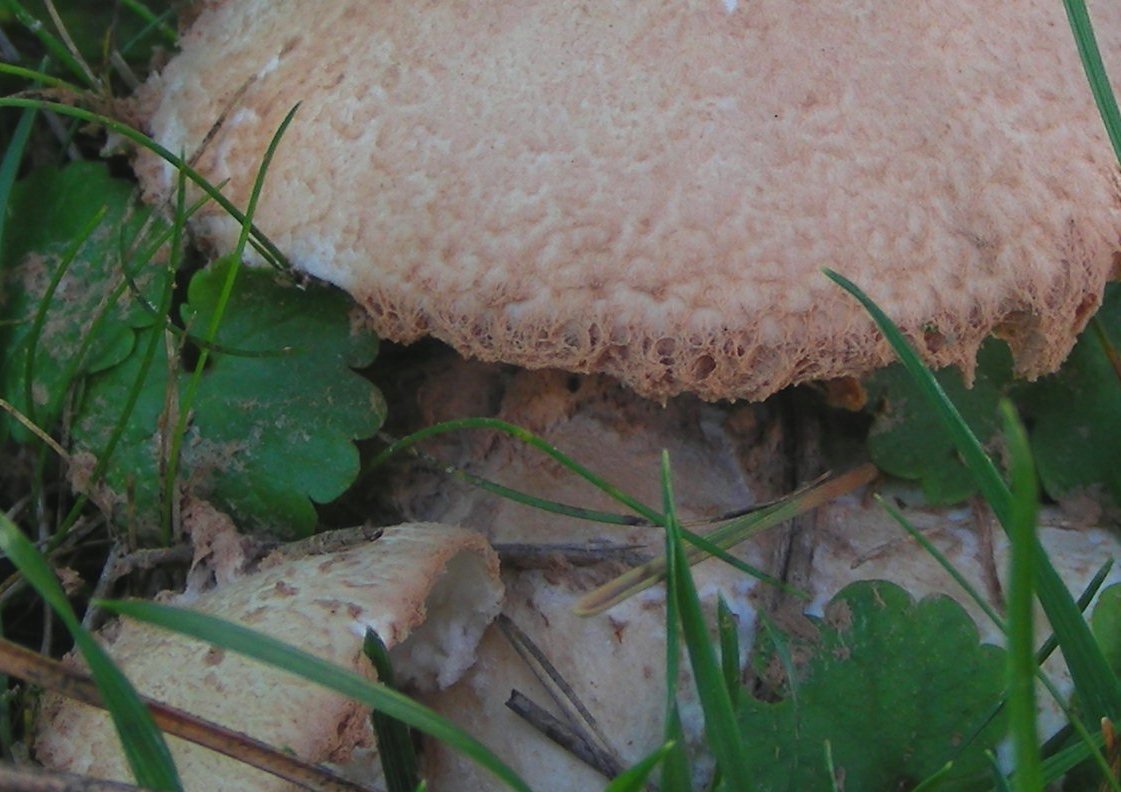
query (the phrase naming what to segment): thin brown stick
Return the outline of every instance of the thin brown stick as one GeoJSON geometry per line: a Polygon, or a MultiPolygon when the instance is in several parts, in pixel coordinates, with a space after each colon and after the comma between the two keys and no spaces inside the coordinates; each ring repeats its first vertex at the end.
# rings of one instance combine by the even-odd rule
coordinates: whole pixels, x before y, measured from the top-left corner
{"type": "Polygon", "coordinates": [[[651,554],[640,544],[617,544],[529,543],[495,543],[493,547],[500,557],[504,569],[538,569],[552,567],[558,560],[574,566],[586,566],[611,561],[632,565],[640,564],[650,560],[651,554]]]}
{"type": "MultiPolygon", "coordinates": [[[[369,788],[339,777],[327,769],[306,762],[246,735],[145,697],[141,697],[159,728],[167,733],[205,747],[310,790],[318,792],[372,792],[369,788]]],[[[89,676],[5,639],[0,639],[0,673],[7,674],[93,707],[104,708],[99,691],[89,676]]]]}
{"type": "Polygon", "coordinates": [[[545,736],[609,779],[613,778],[623,771],[621,765],[590,743],[570,726],[539,706],[515,688],[506,703],[507,707],[545,736]]]}
{"type": "Polygon", "coordinates": [[[600,742],[598,747],[590,737],[585,737],[586,741],[621,767],[622,763],[611,748],[611,744],[593,716],[560,673],[533,640],[505,614],[499,614],[495,622],[516,651],[564,714],[567,721],[574,729],[582,731],[585,724],[600,742]]]}

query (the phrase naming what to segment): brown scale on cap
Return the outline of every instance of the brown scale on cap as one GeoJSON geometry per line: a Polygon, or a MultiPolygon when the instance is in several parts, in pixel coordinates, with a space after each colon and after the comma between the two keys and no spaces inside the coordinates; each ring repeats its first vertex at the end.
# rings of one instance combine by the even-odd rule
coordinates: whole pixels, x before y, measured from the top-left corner
{"type": "MultiPolygon", "coordinates": [[[[611,374],[651,398],[692,391],[707,399],[760,399],[794,382],[865,373],[893,356],[860,307],[820,273],[827,266],[855,280],[900,324],[933,364],[972,367],[978,344],[994,330],[1011,341],[1019,372],[1030,377],[1056,368],[1101,298],[1121,229],[1117,168],[1093,104],[1061,4],[1041,1],[1010,4],[697,0],[571,4],[522,0],[487,4],[238,0],[207,3],[182,40],[182,53],[141,91],[140,106],[157,141],[186,155],[243,206],[263,152],[288,109],[302,103],[270,170],[257,222],[299,268],[345,287],[370,311],[382,336],[408,342],[428,333],[482,359],[611,374]]],[[[219,249],[232,246],[238,224],[210,206],[195,219],[195,228],[219,249]]],[[[1106,61],[1121,48],[1121,8],[1104,2],[1093,8],[1106,61]]],[[[146,153],[137,165],[150,196],[168,196],[175,173],[146,153]]]]}

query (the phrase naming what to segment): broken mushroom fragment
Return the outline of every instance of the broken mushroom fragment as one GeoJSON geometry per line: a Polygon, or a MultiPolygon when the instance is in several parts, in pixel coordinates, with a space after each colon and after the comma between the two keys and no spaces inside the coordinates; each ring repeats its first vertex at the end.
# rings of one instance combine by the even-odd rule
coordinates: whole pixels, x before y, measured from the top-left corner
{"type": "MultiPolygon", "coordinates": [[[[409,518],[446,520],[482,531],[502,555],[506,596],[502,612],[545,656],[596,725],[580,719],[585,737],[626,768],[657,748],[664,739],[666,688],[665,589],[656,586],[590,619],[574,613],[581,598],[623,572],[637,557],[646,560],[664,551],[664,530],[639,520],[630,525],[610,525],[543,511],[414,469],[393,482],[392,493],[409,518]]],[[[472,394],[492,393],[499,403],[496,417],[531,429],[565,452],[607,474],[612,484],[644,503],[660,504],[659,469],[663,449],[669,451],[679,514],[692,530],[704,533],[723,516],[776,496],[785,459],[776,450],[769,405],[743,405],[727,408],[684,396],[661,406],[640,397],[606,377],[572,377],[556,371],[501,371],[466,360],[433,360],[418,396],[422,424],[448,418],[464,382],[472,382],[472,394]]],[[[590,764],[545,736],[507,706],[514,690],[556,717],[563,713],[524,657],[515,650],[505,632],[492,625],[479,646],[477,663],[451,688],[424,695],[420,699],[478,737],[540,792],[602,789],[606,783],[603,764],[590,764]]],[[[458,433],[424,445],[432,453],[486,479],[558,502],[617,514],[623,507],[540,452],[507,436],[458,433]]],[[[765,585],[721,561],[707,560],[692,570],[711,625],[718,595],[723,596],[737,618],[745,658],[753,637],[758,596],[770,593],[765,585]]],[[[498,790],[496,784],[446,746],[427,740],[422,758],[431,790],[498,790]]],[[[677,702],[699,790],[710,780],[713,766],[705,744],[703,716],[686,657],[682,659],[677,702]]],[[[735,555],[758,569],[768,567],[775,543],[772,535],[734,549],[735,555]]]]}
{"type": "MultiPolygon", "coordinates": [[[[236,204],[244,207],[265,149],[291,107],[301,105],[274,158],[254,220],[298,268],[346,288],[371,314],[379,334],[406,343],[429,333],[478,358],[615,376],[651,398],[689,391],[708,399],[761,399],[792,383],[868,372],[893,356],[860,307],[820,273],[829,266],[861,284],[936,365],[960,364],[968,373],[981,341],[993,331],[1010,341],[1020,373],[1031,376],[1055,369],[1098,304],[1113,265],[1121,216],[1116,164],[1093,103],[1061,4],[905,4],[877,1],[802,4],[795,13],[782,0],[565,4],[528,0],[464,7],[454,4],[222,0],[206,3],[181,40],[181,53],[139,93],[138,111],[157,142],[185,156],[236,204]]],[[[195,230],[220,250],[232,249],[241,226],[212,204],[194,216],[195,230]]],[[[142,151],[137,168],[150,198],[167,198],[177,182],[173,167],[142,151]]],[[[1093,9],[1105,56],[1121,51],[1121,7],[1104,2],[1093,9]]]]}
{"type": "MultiPolygon", "coordinates": [[[[466,530],[430,522],[388,527],[380,539],[338,552],[264,561],[261,570],[207,593],[172,602],[250,627],[347,668],[373,675],[361,647],[367,626],[373,628],[388,646],[400,684],[416,690],[435,690],[455,682],[473,661],[479,637],[498,611],[503,592],[496,556],[481,536],[466,530]]],[[[309,762],[346,762],[354,749],[373,747],[368,715],[359,704],[297,677],[180,635],[147,625],[124,621],[105,637],[110,653],[141,693],[286,750],[309,762]]],[[[46,697],[35,743],[36,755],[47,767],[104,779],[129,780],[130,774],[111,723],[102,711],[52,695],[46,697]]],[[[168,738],[186,790],[288,790],[291,784],[180,739],[168,738]]]]}

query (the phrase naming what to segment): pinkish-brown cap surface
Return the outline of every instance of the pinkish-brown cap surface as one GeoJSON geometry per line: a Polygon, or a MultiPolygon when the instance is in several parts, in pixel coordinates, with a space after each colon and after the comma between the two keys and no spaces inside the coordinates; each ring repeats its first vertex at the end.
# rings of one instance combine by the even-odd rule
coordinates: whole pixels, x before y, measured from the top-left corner
{"type": "MultiPolygon", "coordinates": [[[[406,342],[431,333],[469,355],[530,366],[610,373],[653,398],[689,390],[707,398],[762,398],[793,382],[867,372],[893,356],[858,305],[820,273],[828,266],[858,282],[902,326],[933,364],[972,364],[978,344],[994,330],[1011,342],[1021,374],[1035,375],[1055,368],[1100,300],[1121,230],[1117,166],[1091,98],[1061,3],[1040,0],[1015,4],[697,0],[575,4],[521,0],[483,4],[293,0],[208,2],[182,41],[182,53],[141,91],[140,103],[153,136],[172,151],[182,151],[242,206],[268,142],[293,104],[302,103],[269,171],[257,223],[301,269],[347,288],[370,312],[384,337],[406,342]]],[[[1121,7],[1101,2],[1093,10],[1107,65],[1121,49],[1121,7]]],[[[219,248],[230,248],[240,228],[212,206],[194,221],[197,230],[219,248]]],[[[175,173],[145,154],[138,167],[149,194],[167,196],[175,173]]]]}

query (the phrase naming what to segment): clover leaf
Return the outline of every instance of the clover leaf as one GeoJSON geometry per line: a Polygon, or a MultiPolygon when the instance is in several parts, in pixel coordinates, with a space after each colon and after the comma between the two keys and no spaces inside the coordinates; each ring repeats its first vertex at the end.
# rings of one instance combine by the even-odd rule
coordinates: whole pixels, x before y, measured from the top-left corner
{"type": "MultiPolygon", "coordinates": [[[[192,404],[185,404],[192,367],[167,356],[161,339],[156,362],[141,380],[145,335],[128,361],[91,378],[73,431],[77,448],[96,456],[108,441],[117,423],[111,405],[120,402],[136,381],[141,383],[140,395],[106,475],[107,488],[100,499],[123,521],[150,538],[158,525],[169,434],[177,410],[190,410],[182,451],[180,486],[230,512],[243,528],[289,538],[310,534],[317,523],[313,502],[328,502],[342,493],[357,476],[359,460],[354,440],[373,435],[384,420],[385,406],[379,391],[353,369],[367,366],[377,354],[377,339],[354,315],[355,305],[338,290],[318,285],[300,289],[265,270],[240,270],[192,404]]],[[[223,259],[191,278],[182,314],[187,331],[198,336],[209,327],[232,262],[223,259]]]]}
{"type": "MultiPolygon", "coordinates": [[[[831,600],[822,619],[811,619],[810,629],[786,636],[788,656],[794,658],[796,678],[781,685],[785,698],[774,703],[740,695],[740,716],[744,734],[750,736],[743,748],[756,771],[759,792],[824,792],[836,788],[827,768],[826,743],[830,746],[833,770],[843,788],[879,792],[911,788],[952,762],[952,788],[965,790],[991,783],[984,751],[992,749],[1004,733],[1003,716],[996,714],[1004,683],[1004,650],[979,643],[977,628],[960,605],[945,596],[931,596],[916,602],[904,589],[884,581],[862,581],[846,587],[831,600]]],[[[758,666],[782,669],[772,645],[762,636],[754,659],[758,666]]]]}

